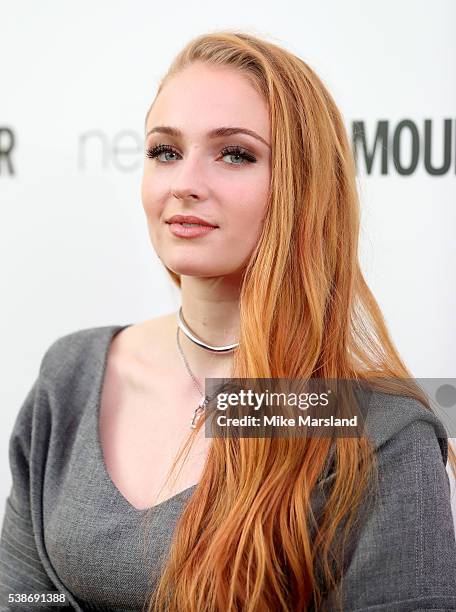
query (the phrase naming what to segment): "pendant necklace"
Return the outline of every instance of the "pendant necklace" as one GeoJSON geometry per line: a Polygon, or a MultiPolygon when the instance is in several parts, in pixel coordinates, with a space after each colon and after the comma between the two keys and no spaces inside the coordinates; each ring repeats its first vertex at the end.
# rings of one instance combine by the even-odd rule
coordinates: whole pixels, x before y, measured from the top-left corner
{"type": "Polygon", "coordinates": [[[176,340],[178,349],[188,373],[192,379],[195,386],[202,398],[199,404],[195,409],[190,424],[191,429],[195,429],[197,423],[201,417],[207,405],[211,398],[205,395],[202,390],[188,363],[181,346],[179,338],[179,331],[182,330],[189,339],[196,344],[201,347],[212,352],[227,353],[232,351],[239,346],[239,343],[235,343],[230,345],[218,347],[209,345],[193,334],[185,323],[182,313],[182,307],[180,307],[178,315],[178,325],[176,333],[176,340]]]}

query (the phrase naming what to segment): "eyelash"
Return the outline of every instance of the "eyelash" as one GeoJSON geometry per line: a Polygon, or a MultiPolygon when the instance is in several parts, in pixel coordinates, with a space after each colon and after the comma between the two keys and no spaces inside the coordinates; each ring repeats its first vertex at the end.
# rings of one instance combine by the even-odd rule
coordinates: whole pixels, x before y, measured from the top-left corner
{"type": "MultiPolygon", "coordinates": [[[[233,155],[241,157],[245,161],[250,163],[254,163],[257,161],[254,156],[244,149],[238,146],[227,146],[221,150],[222,157],[226,155],[233,155]]],[[[146,154],[148,158],[152,159],[157,157],[163,152],[169,152],[178,154],[176,150],[169,145],[160,143],[148,149],[146,154]]],[[[230,165],[247,165],[244,163],[235,163],[230,165]]],[[[161,163],[170,163],[168,162],[158,162],[161,163]]]]}

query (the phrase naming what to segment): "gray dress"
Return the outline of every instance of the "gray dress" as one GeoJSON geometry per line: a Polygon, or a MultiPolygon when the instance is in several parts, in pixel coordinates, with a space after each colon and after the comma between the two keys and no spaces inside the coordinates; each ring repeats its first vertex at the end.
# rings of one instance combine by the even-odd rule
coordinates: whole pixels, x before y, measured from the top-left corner
{"type": "MultiPolygon", "coordinates": [[[[18,413],[10,439],[9,453],[12,487],[6,503],[0,542],[0,610],[66,609],[104,611],[139,611],[158,578],[166,557],[178,518],[195,487],[191,487],[148,510],[136,510],[123,496],[111,480],[104,463],[98,428],[101,391],[109,345],[114,335],[127,326],[114,325],[80,330],[59,338],[47,350],[42,360],[39,374],[18,413]],[[37,605],[20,601],[20,594],[38,594],[44,601],[45,593],[64,596],[66,603],[37,605]]],[[[450,503],[449,479],[445,469],[448,449],[447,435],[442,422],[415,400],[377,393],[370,405],[369,429],[377,451],[380,469],[381,502],[374,510],[357,538],[354,553],[344,579],[344,610],[351,612],[405,612],[409,610],[456,610],[456,542],[450,503]]],[[[333,611],[334,605],[330,595],[321,610],[333,611]]]]}

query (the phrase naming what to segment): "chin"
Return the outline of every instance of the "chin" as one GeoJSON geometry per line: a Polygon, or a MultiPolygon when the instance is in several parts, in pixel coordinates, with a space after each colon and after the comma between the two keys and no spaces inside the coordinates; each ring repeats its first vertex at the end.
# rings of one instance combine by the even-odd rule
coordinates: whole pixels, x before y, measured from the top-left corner
{"type": "Polygon", "coordinates": [[[214,277],[223,276],[225,273],[215,270],[208,270],[207,268],[203,268],[183,266],[181,267],[177,266],[172,268],[169,265],[168,268],[174,272],[179,275],[187,276],[200,277],[214,277]]]}
{"type": "Polygon", "coordinates": [[[193,263],[188,257],[185,261],[168,261],[162,260],[163,263],[173,272],[180,275],[200,277],[214,277],[227,275],[232,273],[233,271],[221,266],[208,265],[207,261],[203,263],[194,261],[193,263]]]}

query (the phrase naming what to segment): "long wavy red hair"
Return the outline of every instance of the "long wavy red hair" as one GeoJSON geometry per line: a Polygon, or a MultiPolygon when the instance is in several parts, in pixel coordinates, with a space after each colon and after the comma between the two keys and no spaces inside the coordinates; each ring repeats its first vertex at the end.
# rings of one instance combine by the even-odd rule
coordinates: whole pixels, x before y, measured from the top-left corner
{"type": "MultiPolygon", "coordinates": [[[[191,40],[177,56],[159,85],[157,96],[168,80],[195,61],[230,67],[245,76],[267,101],[271,124],[272,170],[268,208],[262,233],[245,272],[240,299],[239,347],[234,354],[233,378],[316,378],[374,380],[381,391],[411,396],[432,409],[396,350],[378,305],[361,272],[358,257],[360,213],[355,164],[341,114],[322,81],[303,60],[278,45],[243,32],[224,30],[201,35],[191,40]]],[[[158,585],[148,601],[148,612],[296,611],[319,608],[326,593],[335,592],[340,607],[339,581],[344,569],[344,543],[351,539],[367,501],[375,495],[378,469],[370,438],[360,437],[257,438],[213,438],[200,481],[180,516],[158,585]],[[336,467],[324,506],[318,516],[313,515],[311,501],[330,459],[332,449],[336,467]]],[[[200,421],[172,466],[172,472],[205,421],[200,421]]],[[[449,460],[456,475],[456,456],[449,445],[449,460]]],[[[180,287],[180,277],[168,268],[172,280],[180,287]]]]}

